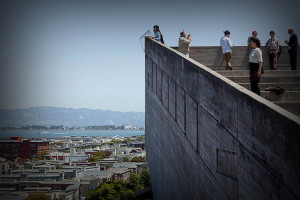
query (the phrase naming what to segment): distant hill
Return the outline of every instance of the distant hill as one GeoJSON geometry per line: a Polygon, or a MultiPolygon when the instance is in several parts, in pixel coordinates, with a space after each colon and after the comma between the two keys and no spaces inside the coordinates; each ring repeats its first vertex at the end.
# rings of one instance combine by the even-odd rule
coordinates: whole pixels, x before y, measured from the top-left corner
{"type": "Polygon", "coordinates": [[[145,120],[145,112],[125,112],[97,110],[91,109],[74,109],[70,108],[50,107],[32,107],[34,108],[22,109],[10,110],[4,109],[0,109],[0,127],[4,127],[11,126],[15,127],[35,125],[52,126],[56,125],[73,126],[103,125],[129,125],[144,126],[145,120]]]}

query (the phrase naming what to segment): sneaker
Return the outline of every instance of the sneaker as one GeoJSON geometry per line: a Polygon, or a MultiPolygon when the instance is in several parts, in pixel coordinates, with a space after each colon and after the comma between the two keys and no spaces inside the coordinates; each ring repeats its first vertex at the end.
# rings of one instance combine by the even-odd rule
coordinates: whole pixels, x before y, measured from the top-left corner
{"type": "Polygon", "coordinates": [[[231,66],[230,68],[229,66],[229,70],[232,70],[231,66]]]}

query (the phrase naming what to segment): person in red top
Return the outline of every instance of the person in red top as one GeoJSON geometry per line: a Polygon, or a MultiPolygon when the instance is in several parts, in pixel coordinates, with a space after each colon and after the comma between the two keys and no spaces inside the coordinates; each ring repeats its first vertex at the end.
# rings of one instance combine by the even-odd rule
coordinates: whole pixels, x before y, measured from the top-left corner
{"type": "Polygon", "coordinates": [[[247,42],[249,49],[250,47],[250,42],[251,38],[254,38],[252,37],[257,38],[257,31],[253,31],[252,34],[253,35],[248,37],[248,42],[247,42]]]}

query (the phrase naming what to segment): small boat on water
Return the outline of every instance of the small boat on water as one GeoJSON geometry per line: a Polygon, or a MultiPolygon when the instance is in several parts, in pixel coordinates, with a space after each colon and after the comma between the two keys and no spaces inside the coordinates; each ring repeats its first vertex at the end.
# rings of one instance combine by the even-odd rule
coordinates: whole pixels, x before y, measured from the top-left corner
{"type": "Polygon", "coordinates": [[[44,131],[42,132],[38,133],[40,134],[48,134],[50,132],[44,131]]]}

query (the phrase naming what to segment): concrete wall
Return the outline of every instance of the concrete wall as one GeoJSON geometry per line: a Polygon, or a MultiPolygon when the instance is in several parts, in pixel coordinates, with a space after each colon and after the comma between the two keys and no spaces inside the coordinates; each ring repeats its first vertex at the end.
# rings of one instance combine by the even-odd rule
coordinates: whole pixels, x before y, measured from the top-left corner
{"type": "Polygon", "coordinates": [[[295,116],[262,98],[193,60],[186,58],[180,53],[175,50],[150,39],[146,39],[146,53],[145,57],[146,73],[146,146],[153,191],[155,199],[293,199],[300,199],[300,120],[295,116]]]}

